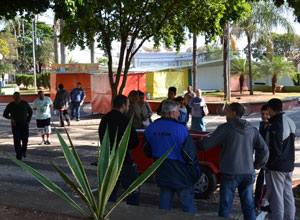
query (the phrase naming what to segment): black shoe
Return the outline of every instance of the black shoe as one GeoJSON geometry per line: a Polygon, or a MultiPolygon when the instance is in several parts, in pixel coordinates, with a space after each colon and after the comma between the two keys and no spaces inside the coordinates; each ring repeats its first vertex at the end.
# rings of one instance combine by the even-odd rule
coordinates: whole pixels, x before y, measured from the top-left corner
{"type": "Polygon", "coordinates": [[[98,165],[98,162],[96,161],[94,162],[92,162],[91,165],[96,166],[98,165]]]}
{"type": "Polygon", "coordinates": [[[23,152],[22,154],[23,158],[26,158],[27,157],[26,152],[23,152]]]}
{"type": "Polygon", "coordinates": [[[22,160],[22,155],[16,155],[16,159],[18,160],[22,160]]]}

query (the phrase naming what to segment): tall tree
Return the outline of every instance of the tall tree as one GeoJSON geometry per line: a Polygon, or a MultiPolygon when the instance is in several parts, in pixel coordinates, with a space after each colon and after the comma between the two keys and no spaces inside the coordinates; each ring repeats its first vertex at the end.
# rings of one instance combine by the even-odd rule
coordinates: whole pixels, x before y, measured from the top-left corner
{"type": "MultiPolygon", "coordinates": [[[[221,33],[221,28],[220,21],[225,15],[226,4],[242,3],[246,1],[238,0],[233,1],[205,0],[155,0],[151,1],[143,0],[129,1],[103,0],[100,5],[97,1],[92,1],[84,2],[79,0],[61,1],[56,0],[54,8],[57,18],[62,18],[65,22],[65,26],[62,33],[62,39],[68,46],[75,47],[77,44],[83,47],[92,45],[90,40],[93,35],[97,37],[98,46],[104,50],[108,59],[108,68],[110,85],[112,90],[112,99],[118,94],[122,94],[124,88],[126,84],[127,74],[132,60],[135,54],[142,46],[145,41],[153,40],[157,47],[162,41],[168,48],[173,44],[178,51],[180,46],[185,40],[186,27],[193,33],[202,33],[206,35],[206,39],[208,40],[221,33]],[[112,65],[112,41],[119,41],[121,44],[119,53],[120,55],[116,74],[113,74],[112,65]],[[125,74],[121,81],[121,73],[125,74]],[[136,49],[133,49],[136,42],[136,49]],[[195,16],[186,16],[191,14],[195,16]]],[[[244,7],[239,5],[235,7],[240,9],[239,13],[243,14],[244,7]]],[[[231,15],[226,15],[228,18],[233,19],[231,15]]]]}
{"type": "Polygon", "coordinates": [[[282,13],[283,8],[278,8],[269,0],[265,1],[261,0],[262,1],[251,3],[252,7],[252,12],[250,16],[246,20],[242,22],[237,26],[235,26],[233,31],[236,36],[241,38],[242,34],[246,34],[248,45],[247,43],[248,48],[247,53],[249,69],[249,79],[250,95],[253,95],[253,83],[252,62],[251,45],[253,38],[255,38],[259,35],[263,40],[267,41],[271,39],[272,28],[279,26],[285,28],[288,32],[292,32],[293,30],[292,26],[288,20],[288,19],[283,16],[282,13]]]}

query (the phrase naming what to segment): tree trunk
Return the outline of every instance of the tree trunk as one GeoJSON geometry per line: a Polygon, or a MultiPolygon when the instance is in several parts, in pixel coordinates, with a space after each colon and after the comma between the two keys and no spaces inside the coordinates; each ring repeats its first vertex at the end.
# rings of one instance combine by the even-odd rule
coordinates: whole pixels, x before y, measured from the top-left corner
{"type": "Polygon", "coordinates": [[[193,89],[196,90],[197,84],[197,34],[194,33],[193,36],[193,89]]]}
{"type": "Polygon", "coordinates": [[[94,43],[94,39],[91,44],[90,52],[91,56],[91,63],[95,63],[94,54],[94,46],[95,48],[94,43]]]}
{"type": "Polygon", "coordinates": [[[227,70],[228,72],[227,61],[228,57],[227,55],[228,39],[227,35],[228,33],[227,27],[226,25],[223,29],[223,38],[222,36],[223,42],[223,69],[224,85],[224,100],[226,100],[228,99],[227,94],[228,94],[227,90],[228,86],[228,79],[227,70]]]}
{"type": "Polygon", "coordinates": [[[250,95],[253,95],[253,82],[252,67],[251,51],[251,42],[252,40],[250,35],[248,33],[247,37],[248,43],[248,54],[249,70],[249,83],[250,95]]]}
{"type": "MultiPolygon", "coordinates": [[[[61,60],[61,64],[65,64],[66,62],[66,58],[65,53],[66,55],[65,47],[64,43],[61,41],[60,40],[60,44],[61,60]]],[[[60,32],[61,34],[64,24],[64,22],[61,18],[60,20],[60,32]]]]}
{"type": "Polygon", "coordinates": [[[243,92],[244,81],[245,79],[244,74],[240,74],[239,80],[240,86],[240,94],[244,93],[243,92]]]}
{"type": "Polygon", "coordinates": [[[54,18],[53,32],[54,44],[54,54],[55,64],[58,64],[59,62],[59,49],[58,34],[59,27],[58,26],[58,21],[54,18]]]}
{"type": "Polygon", "coordinates": [[[272,90],[273,96],[276,92],[277,84],[277,74],[274,74],[272,78],[272,90]]]}

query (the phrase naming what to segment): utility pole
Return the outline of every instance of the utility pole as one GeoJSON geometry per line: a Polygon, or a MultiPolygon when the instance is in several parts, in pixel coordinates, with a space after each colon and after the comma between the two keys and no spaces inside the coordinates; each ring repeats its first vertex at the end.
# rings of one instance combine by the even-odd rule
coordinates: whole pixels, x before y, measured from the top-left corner
{"type": "Polygon", "coordinates": [[[227,35],[228,41],[227,50],[228,58],[227,56],[228,60],[228,68],[227,75],[228,73],[227,78],[228,81],[227,86],[228,86],[227,91],[227,101],[231,101],[231,76],[230,69],[231,71],[230,62],[230,39],[231,41],[230,34],[230,25],[228,21],[228,28],[227,26],[228,33],[228,37],[227,35]]]}
{"type": "Polygon", "coordinates": [[[34,75],[34,88],[36,94],[37,92],[37,88],[36,73],[36,67],[35,52],[35,41],[34,26],[36,17],[34,15],[34,18],[32,22],[32,36],[33,52],[33,59],[34,75]]]}
{"type": "Polygon", "coordinates": [[[197,84],[197,78],[196,80],[197,74],[197,34],[193,33],[193,89],[196,90],[197,84]]]}

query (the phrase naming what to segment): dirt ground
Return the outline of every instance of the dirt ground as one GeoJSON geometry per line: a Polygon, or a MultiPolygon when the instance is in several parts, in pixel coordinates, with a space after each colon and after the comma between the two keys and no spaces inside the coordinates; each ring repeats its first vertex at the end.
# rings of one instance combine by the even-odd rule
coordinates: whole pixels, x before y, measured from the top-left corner
{"type": "Polygon", "coordinates": [[[31,209],[20,208],[14,207],[4,206],[0,206],[0,219],[3,220],[33,220],[37,219],[44,220],[81,220],[84,218],[78,218],[60,214],[51,213],[38,211],[31,209]]]}
{"type": "MultiPolygon", "coordinates": [[[[32,220],[36,219],[51,220],[78,220],[84,218],[78,218],[61,214],[52,213],[34,210],[35,209],[29,209],[0,205],[0,220],[4,219],[15,220],[32,220]]],[[[272,98],[284,98],[292,96],[300,96],[300,93],[289,93],[291,94],[283,93],[277,93],[276,95],[272,95],[272,93],[265,93],[257,92],[252,96],[249,95],[249,92],[244,92],[242,95],[238,92],[232,92],[232,101],[246,102],[249,101],[266,101],[272,98]]],[[[206,102],[223,102],[223,96],[217,97],[209,96],[205,96],[206,102]]],[[[299,185],[298,183],[294,186],[299,186],[295,192],[297,194],[294,196],[300,198],[300,192],[299,185]]]]}
{"type": "MultiPolygon", "coordinates": [[[[231,101],[236,102],[243,102],[262,101],[267,101],[272,98],[277,98],[281,99],[294,96],[300,96],[300,93],[277,93],[274,95],[270,92],[262,92],[256,91],[255,90],[254,95],[249,95],[249,91],[243,91],[243,94],[240,94],[240,92],[231,92],[231,101]]],[[[223,94],[218,96],[209,96],[209,92],[206,96],[204,96],[206,102],[223,102],[224,100],[224,96],[223,94]]]]}

